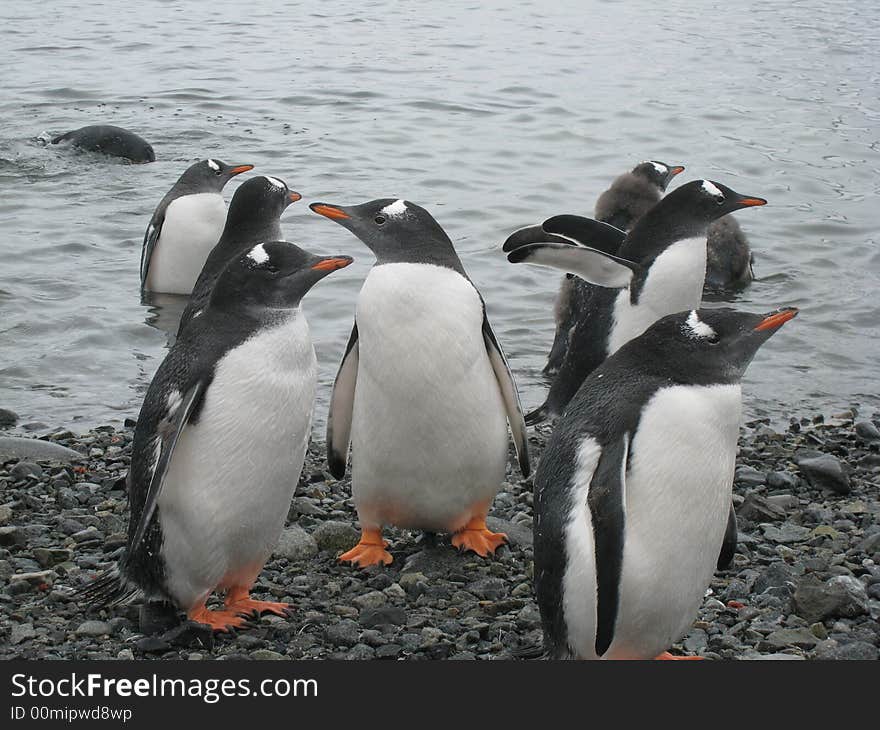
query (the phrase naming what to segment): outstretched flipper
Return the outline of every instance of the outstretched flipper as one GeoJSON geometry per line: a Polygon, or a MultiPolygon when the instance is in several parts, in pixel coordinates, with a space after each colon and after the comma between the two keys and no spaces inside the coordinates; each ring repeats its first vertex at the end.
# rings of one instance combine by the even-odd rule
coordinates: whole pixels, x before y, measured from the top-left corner
{"type": "Polygon", "coordinates": [[[595,644],[596,654],[601,657],[608,649],[613,641],[620,594],[620,585],[623,563],[625,516],[625,481],[630,438],[629,433],[624,433],[620,438],[604,446],[591,481],[587,501],[592,516],[597,585],[597,626],[595,644]]]}
{"type": "Polygon", "coordinates": [[[526,244],[541,242],[553,242],[571,245],[577,245],[576,241],[570,240],[563,236],[559,236],[551,234],[545,231],[541,225],[535,225],[522,228],[515,231],[507,238],[502,247],[503,251],[510,252],[526,244]]]}
{"type": "Polygon", "coordinates": [[[168,412],[164,415],[157,429],[156,455],[151,477],[139,518],[137,527],[129,544],[129,552],[135,551],[143,538],[154,512],[164,484],[173,451],[183,430],[195,409],[199,405],[209,383],[205,379],[196,381],[181,397],[178,402],[170,404],[168,412]]]}
{"type": "Polygon", "coordinates": [[[331,474],[337,479],[341,479],[345,473],[350,443],[354,396],[357,377],[359,355],[357,322],[355,322],[333,386],[327,422],[326,442],[328,463],[331,474]]]}
{"type": "Polygon", "coordinates": [[[624,288],[629,286],[634,278],[641,272],[641,267],[635,263],[592,248],[554,243],[536,243],[523,246],[508,254],[508,260],[512,263],[519,263],[523,262],[555,268],[574,274],[593,284],[609,288],[624,288]]]}
{"type": "Polygon", "coordinates": [[[614,226],[604,222],[582,216],[567,214],[561,214],[548,219],[540,226],[545,232],[565,238],[581,246],[595,249],[611,255],[615,255],[626,237],[626,232],[614,226]]]}
{"type": "Polygon", "coordinates": [[[506,359],[497,341],[486,316],[484,307],[482,328],[484,341],[504,402],[508,420],[513,438],[521,471],[524,477],[528,477],[530,473],[530,467],[526,429],[518,392],[506,359]]]}

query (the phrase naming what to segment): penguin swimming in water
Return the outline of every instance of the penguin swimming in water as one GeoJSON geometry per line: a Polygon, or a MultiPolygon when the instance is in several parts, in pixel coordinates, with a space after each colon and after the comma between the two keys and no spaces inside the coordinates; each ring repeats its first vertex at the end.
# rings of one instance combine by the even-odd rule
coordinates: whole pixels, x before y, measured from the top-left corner
{"type": "MultiPolygon", "coordinates": [[[[640,163],[630,171],[617,177],[599,197],[595,207],[594,218],[626,232],[630,230],[637,220],[660,200],[669,184],[674,177],[684,171],[684,167],[654,160],[640,163]]],[[[562,365],[572,329],[583,314],[591,310],[591,297],[594,286],[570,274],[566,274],[561,282],[554,309],[556,328],[553,344],[543,371],[547,375],[554,375],[562,365]]],[[[532,226],[514,233],[510,238],[527,235],[533,242],[541,240],[565,242],[548,235],[538,226],[532,226]]]]}
{"type": "Polygon", "coordinates": [[[487,530],[485,518],[504,478],[508,456],[508,422],[524,476],[529,473],[526,433],[515,383],[488,320],[481,295],[469,279],[449,237],[427,210],[405,200],[384,199],[347,207],[314,202],[311,209],[348,229],[370,248],[377,258],[358,296],[354,327],[334,384],[327,425],[327,447],[330,472],[337,478],[344,476],[350,444],[352,448],[352,491],[362,531],[359,544],[339,558],[361,566],[393,562],[381,533],[383,525],[453,533],[452,544],[485,557],[505,542],[505,535],[487,530]]]}
{"type": "Polygon", "coordinates": [[[713,222],[709,227],[707,234],[707,267],[704,288],[704,294],[726,293],[744,288],[754,279],[754,258],[747,239],[738,222],[734,216],[726,216],[713,222]]]}
{"type": "Polygon", "coordinates": [[[256,176],[245,181],[237,188],[231,200],[222,234],[208,255],[192,290],[190,300],[181,317],[178,332],[178,336],[190,321],[202,311],[219,276],[229,262],[251,247],[263,241],[284,240],[280,225],[280,216],[290,204],[301,199],[300,194],[290,190],[284,181],[270,176],[256,176]]]}
{"type": "Polygon", "coordinates": [[[147,163],[155,161],[155,154],[151,145],[145,140],[136,134],[126,129],[111,125],[89,125],[52,138],[51,143],[56,145],[68,141],[72,147],[126,159],[135,163],[147,163]]]}
{"type": "Polygon", "coordinates": [[[226,205],[221,194],[222,189],[232,177],[253,169],[253,165],[228,165],[219,160],[209,158],[191,165],[162,199],[153,214],[144,237],[141,261],[141,291],[190,295],[208,255],[220,237],[226,221],[226,205]]]}
{"type": "Polygon", "coordinates": [[[535,584],[547,649],[552,658],[603,659],[673,658],[664,651],[689,629],[709,584],[725,530],[731,498],[741,412],[741,377],[759,347],[798,311],[788,307],[763,316],[725,309],[695,310],[666,316],[624,345],[587,378],[551,435],[534,478],[535,584]]]}
{"type": "Polygon", "coordinates": [[[559,415],[590,372],[623,344],[642,332],[652,323],[666,314],[696,308],[700,304],[706,268],[706,230],[711,222],[735,210],[767,204],[765,199],[741,195],[721,184],[706,180],[696,180],[683,185],[664,197],[639,220],[628,234],[607,224],[574,215],[554,216],[541,225],[546,232],[565,239],[567,243],[526,243],[522,238],[504,243],[509,261],[534,263],[562,269],[596,285],[590,296],[590,308],[580,316],[571,335],[569,348],[544,404],[527,415],[526,423],[534,424],[559,415]]]}
{"type": "Polygon", "coordinates": [[[221,631],[244,625],[246,616],[265,611],[285,615],[287,604],[252,600],[248,594],[280,535],[300,473],[310,435],[317,374],[315,353],[300,302],[309,289],[327,274],[352,263],[349,256],[316,256],[284,241],[260,243],[231,261],[222,273],[201,315],[182,333],[158,369],[145,398],[135,430],[128,481],[130,516],[127,547],[118,565],[84,588],[81,594],[97,605],[116,605],[142,592],[148,601],[169,601],[194,621],[221,631]],[[224,610],[209,610],[205,603],[212,592],[226,590],[224,610]]]}

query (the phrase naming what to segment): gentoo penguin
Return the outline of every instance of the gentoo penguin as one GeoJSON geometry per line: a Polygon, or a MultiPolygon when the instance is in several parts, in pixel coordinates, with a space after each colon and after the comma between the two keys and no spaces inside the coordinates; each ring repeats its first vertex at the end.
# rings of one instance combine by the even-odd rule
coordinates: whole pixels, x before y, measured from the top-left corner
{"type": "Polygon", "coordinates": [[[553,658],[604,659],[672,658],[663,652],[686,632],[694,618],[712,576],[728,517],[741,411],[741,376],[759,347],[798,310],[791,307],[763,316],[726,309],[688,311],[666,316],[617,351],[588,377],[563,415],[548,442],[534,479],[535,583],[547,650],[553,658]]]}
{"type": "MultiPolygon", "coordinates": [[[[658,161],[646,161],[637,165],[630,171],[615,178],[610,187],[601,194],[595,206],[594,218],[628,232],[639,218],[660,200],[671,180],[686,169],[680,165],[671,165],[658,161]]],[[[591,310],[592,285],[567,273],[562,279],[554,310],[556,325],[554,341],[543,372],[548,375],[555,374],[561,366],[568,346],[571,329],[583,314],[591,310]]],[[[540,226],[525,229],[532,237],[540,226]]],[[[554,240],[554,237],[540,236],[532,240],[554,240]]],[[[518,231],[513,236],[524,235],[518,231]]]]}
{"type": "Polygon", "coordinates": [[[243,625],[245,615],[266,611],[284,615],[287,604],[252,600],[248,594],[281,532],[302,467],[310,432],[316,385],[316,359],[300,300],[318,280],[353,261],[349,256],[316,256],[284,241],[260,243],[231,261],[222,273],[201,315],[181,334],[158,369],[145,398],[135,430],[128,481],[130,516],[127,546],[119,564],[82,590],[86,598],[99,605],[115,605],[141,592],[149,601],[169,601],[193,620],[221,631],[243,625]],[[224,610],[209,610],[204,604],[213,591],[226,591],[224,610]]]}
{"type": "Polygon", "coordinates": [[[483,299],[468,277],[448,235],[426,210],[405,200],[383,199],[348,207],[316,203],[310,209],[341,224],[367,245],[377,258],[358,296],[354,327],[333,387],[327,429],[327,451],[331,473],[337,478],[344,476],[350,444],[352,448],[352,491],[362,531],[359,544],[339,558],[361,566],[393,562],[380,533],[383,525],[453,533],[452,544],[485,557],[506,541],[506,535],[489,531],[484,518],[504,479],[508,450],[507,422],[510,426],[523,475],[529,475],[526,433],[515,383],[487,318],[483,299]]]}
{"type": "Polygon", "coordinates": [[[280,216],[290,204],[301,199],[300,194],[290,190],[284,181],[271,176],[257,176],[244,181],[236,190],[230,203],[224,227],[219,239],[209,253],[193,288],[189,302],[181,317],[178,333],[203,309],[220,274],[229,262],[254,245],[264,241],[280,240],[284,238],[280,226],[280,216]]]}
{"type": "Polygon", "coordinates": [[[747,239],[734,216],[727,216],[712,223],[707,232],[707,268],[704,289],[704,293],[721,293],[740,289],[748,285],[754,278],[753,266],[754,258],[747,239]]]}
{"type": "Polygon", "coordinates": [[[226,206],[221,194],[222,189],[233,176],[253,169],[253,165],[228,165],[220,160],[206,159],[191,165],[162,199],[153,214],[144,237],[141,261],[141,290],[186,295],[190,294],[209,252],[218,241],[226,222],[226,206]]]}
{"type": "Polygon", "coordinates": [[[527,424],[537,423],[560,414],[588,374],[619,347],[642,332],[652,323],[666,314],[699,307],[706,268],[706,230],[711,222],[735,210],[767,204],[764,199],[744,196],[719,183],[697,179],[683,185],[664,197],[639,220],[628,234],[607,224],[573,215],[556,216],[544,222],[541,227],[549,233],[566,238],[569,243],[504,243],[512,263],[526,262],[560,268],[597,286],[590,297],[590,308],[577,321],[563,365],[553,381],[546,402],[526,417],[527,424]]]}
{"type": "Polygon", "coordinates": [[[52,145],[68,141],[72,147],[127,159],[135,163],[146,163],[155,161],[155,154],[151,145],[138,135],[128,130],[110,125],[90,125],[56,136],[51,141],[52,145]]]}

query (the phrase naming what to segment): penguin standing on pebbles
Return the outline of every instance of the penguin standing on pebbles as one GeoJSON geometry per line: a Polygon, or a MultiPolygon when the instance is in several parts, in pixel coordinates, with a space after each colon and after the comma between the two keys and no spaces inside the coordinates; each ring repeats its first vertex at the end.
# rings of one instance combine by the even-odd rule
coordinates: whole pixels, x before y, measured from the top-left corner
{"type": "Polygon", "coordinates": [[[798,313],[793,307],[762,316],[725,309],[682,312],[664,317],[621,348],[590,375],[564,413],[548,443],[535,476],[535,583],[547,650],[553,658],[600,659],[674,658],[664,651],[689,629],[711,579],[727,522],[734,473],[741,408],[741,377],[759,347],[782,325],[798,313]]]}
{"type": "Polygon", "coordinates": [[[131,511],[127,547],[117,567],[105,573],[81,591],[87,599],[98,605],[115,605],[141,592],[148,601],[169,601],[192,620],[222,632],[245,624],[246,616],[267,611],[285,616],[288,605],[250,599],[250,590],[279,537],[302,467],[310,433],[316,386],[316,357],[300,302],[310,288],[328,274],[351,263],[348,256],[316,256],[284,241],[261,243],[233,259],[221,274],[201,315],[182,333],[160,366],[148,390],[136,425],[127,487],[131,511]],[[209,610],[205,603],[213,591],[226,591],[224,610],[209,610]]]}
{"type": "Polygon", "coordinates": [[[300,194],[290,190],[284,181],[271,176],[257,176],[244,181],[236,190],[231,200],[222,234],[208,255],[195,284],[188,304],[181,317],[177,336],[190,321],[202,311],[219,276],[229,262],[258,243],[266,241],[284,240],[280,225],[280,217],[290,204],[301,199],[300,194]]]}
{"type": "Polygon", "coordinates": [[[190,294],[208,255],[220,237],[226,221],[226,206],[221,194],[222,189],[232,177],[252,169],[253,165],[227,165],[221,161],[209,158],[191,165],[162,199],[153,214],[144,237],[140,270],[142,291],[147,291],[186,295],[190,294]]]}
{"type": "MultiPolygon", "coordinates": [[[[672,179],[686,169],[680,165],[671,165],[658,161],[646,161],[635,166],[632,170],[617,177],[597,200],[594,213],[595,219],[628,232],[639,218],[659,201],[672,179]]],[[[554,341],[543,372],[547,375],[555,374],[562,364],[573,328],[581,317],[591,309],[591,299],[594,286],[570,274],[562,278],[554,309],[556,325],[554,341]]],[[[532,226],[513,233],[511,238],[526,236],[538,240],[565,242],[543,232],[539,226],[532,226]]]]}
{"type": "Polygon", "coordinates": [[[597,286],[591,297],[591,308],[578,321],[561,369],[554,379],[545,403],[527,415],[526,422],[532,424],[560,415],[587,375],[611,354],[663,315],[699,307],[706,270],[706,231],[711,222],[735,210],[767,204],[765,199],[744,196],[719,183],[698,179],[683,185],[667,195],[645,214],[628,234],[605,223],[573,215],[559,215],[542,223],[544,232],[567,239],[567,243],[526,243],[523,237],[505,242],[504,250],[509,251],[508,260],[514,263],[526,262],[558,268],[576,275],[597,286]]]}
{"type": "Polygon", "coordinates": [[[350,444],[352,448],[352,491],[362,531],[359,544],[339,558],[361,566],[393,562],[381,532],[383,525],[453,533],[452,544],[484,556],[495,551],[507,537],[487,530],[487,512],[503,481],[508,457],[508,422],[511,428],[523,475],[529,475],[526,433],[516,388],[504,356],[488,322],[483,299],[467,275],[449,237],[426,210],[405,200],[383,199],[349,207],[315,203],[310,209],[346,227],[370,248],[377,258],[359,293],[354,327],[334,385],[327,425],[327,447],[330,472],[337,478],[344,476],[350,444]]]}

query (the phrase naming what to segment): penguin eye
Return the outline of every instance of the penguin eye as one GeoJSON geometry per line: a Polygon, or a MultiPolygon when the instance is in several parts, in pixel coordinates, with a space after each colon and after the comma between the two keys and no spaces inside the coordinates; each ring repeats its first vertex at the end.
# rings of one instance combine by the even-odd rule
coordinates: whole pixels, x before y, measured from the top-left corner
{"type": "Polygon", "coordinates": [[[222,170],[221,169],[217,169],[215,172],[216,177],[217,176],[219,176],[222,174],[222,170]]]}
{"type": "Polygon", "coordinates": [[[716,205],[721,205],[725,202],[725,198],[722,196],[715,199],[716,205]]]}
{"type": "Polygon", "coordinates": [[[271,263],[267,263],[266,265],[262,267],[264,271],[266,271],[272,274],[278,273],[279,269],[275,264],[271,263]]]}
{"type": "Polygon", "coordinates": [[[383,225],[386,221],[386,220],[383,216],[379,215],[378,215],[374,218],[374,222],[378,225],[383,225]]]}

